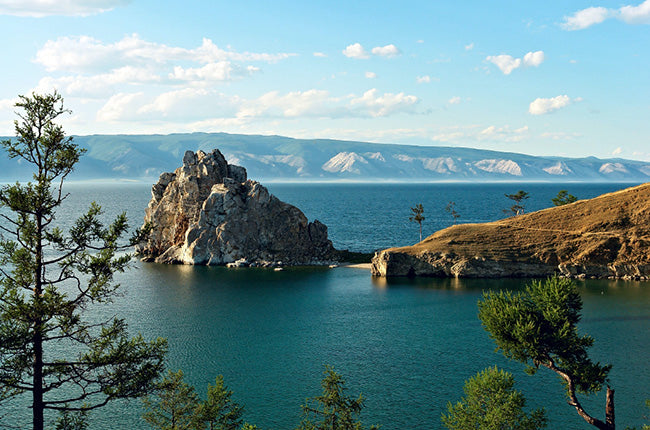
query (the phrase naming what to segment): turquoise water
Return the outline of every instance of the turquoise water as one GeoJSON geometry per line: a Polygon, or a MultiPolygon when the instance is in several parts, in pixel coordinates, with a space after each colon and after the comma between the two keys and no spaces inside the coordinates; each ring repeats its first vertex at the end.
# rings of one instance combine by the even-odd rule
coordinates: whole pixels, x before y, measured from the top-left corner
{"type": "MultiPolygon", "coordinates": [[[[494,363],[511,371],[532,407],[545,406],[551,419],[550,429],[590,429],[565,402],[560,383],[551,373],[541,371],[533,377],[525,375],[521,366],[493,353],[494,346],[476,317],[476,303],[485,289],[521,288],[525,281],[505,280],[396,279],[388,281],[372,279],[366,270],[349,268],[298,268],[277,272],[260,269],[227,269],[219,267],[164,266],[137,262],[129,272],[120,276],[124,294],[109,308],[95,311],[126,317],[131,331],[169,338],[168,366],[182,369],[201,394],[217,374],[223,374],[237,401],[246,405],[245,419],[265,429],[292,429],[299,421],[304,398],[319,394],[323,367],[327,363],[344,375],[351,395],[362,392],[367,399],[363,422],[381,424],[383,429],[441,429],[440,418],[447,401],[460,399],[464,380],[494,363]]],[[[548,207],[559,186],[546,184],[524,185],[294,185],[274,184],[268,188],[280,198],[300,206],[310,219],[317,218],[327,224],[335,247],[361,251],[412,243],[417,239],[417,227],[408,221],[409,207],[421,202],[425,208],[425,234],[451,223],[451,218],[443,209],[448,200],[455,200],[463,222],[485,221],[502,217],[501,209],[509,205],[503,194],[525,189],[531,193],[530,208],[548,207]]],[[[617,421],[620,428],[642,423],[643,401],[650,396],[650,372],[648,367],[650,322],[650,289],[646,283],[590,281],[579,283],[584,303],[582,330],[597,339],[591,355],[599,361],[612,363],[611,384],[616,391],[617,421]]],[[[92,198],[103,204],[110,217],[122,207],[138,225],[149,198],[148,187],[139,185],[101,186],[70,185],[69,215],[63,212],[59,218],[64,223],[92,198]]],[[[92,414],[92,429],[147,429],[141,418],[140,402],[115,405],[92,414]]],[[[615,185],[570,185],[562,186],[582,198],[621,188],[615,185]]],[[[588,410],[601,418],[605,399],[603,392],[585,402],[588,410]]],[[[29,410],[11,410],[11,421],[19,424],[29,417],[29,410]]]]}

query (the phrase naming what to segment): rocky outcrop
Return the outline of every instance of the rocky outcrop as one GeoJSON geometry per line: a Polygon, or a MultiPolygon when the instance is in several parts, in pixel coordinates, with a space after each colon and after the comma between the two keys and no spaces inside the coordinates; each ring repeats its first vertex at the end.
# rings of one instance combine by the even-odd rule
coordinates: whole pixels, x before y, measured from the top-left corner
{"type": "Polygon", "coordinates": [[[239,166],[229,165],[218,149],[210,153],[187,151],[183,158],[183,165],[171,173],[163,173],[152,189],[152,198],[145,212],[145,223],[152,226],[148,240],[137,247],[137,251],[149,262],[212,265],[232,264],[236,266],[257,265],[263,266],[286,265],[327,264],[333,259],[334,250],[327,236],[327,227],[318,221],[310,222],[298,208],[281,201],[269,193],[267,189],[256,181],[247,180],[246,170],[239,166]]]}
{"type": "Polygon", "coordinates": [[[490,223],[457,225],[437,232],[415,246],[388,249],[374,254],[371,268],[373,276],[416,276],[490,278],[503,277],[543,277],[554,275],[576,278],[614,278],[644,280],[650,279],[650,183],[594,198],[490,223]]]}

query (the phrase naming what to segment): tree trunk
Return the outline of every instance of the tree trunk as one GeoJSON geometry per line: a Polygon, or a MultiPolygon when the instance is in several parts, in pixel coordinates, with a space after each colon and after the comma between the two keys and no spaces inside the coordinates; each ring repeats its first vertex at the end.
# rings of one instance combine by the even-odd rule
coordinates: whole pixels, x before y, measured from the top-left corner
{"type": "Polygon", "coordinates": [[[32,340],[34,353],[33,372],[33,430],[44,430],[43,378],[43,344],[41,307],[42,283],[42,272],[43,268],[42,263],[42,233],[43,231],[41,215],[37,213],[36,218],[37,229],[36,236],[37,240],[35,257],[33,310],[34,331],[32,340]]]}
{"type": "Polygon", "coordinates": [[[34,363],[33,386],[33,426],[34,430],[44,430],[44,415],[43,392],[42,386],[43,378],[42,336],[40,332],[40,323],[36,323],[39,325],[35,329],[36,332],[33,339],[34,347],[34,363]]]}
{"type": "Polygon", "coordinates": [[[606,396],[606,408],[605,412],[606,416],[606,424],[608,425],[608,429],[615,430],[615,416],[614,395],[614,391],[608,385],[606,396]]]}

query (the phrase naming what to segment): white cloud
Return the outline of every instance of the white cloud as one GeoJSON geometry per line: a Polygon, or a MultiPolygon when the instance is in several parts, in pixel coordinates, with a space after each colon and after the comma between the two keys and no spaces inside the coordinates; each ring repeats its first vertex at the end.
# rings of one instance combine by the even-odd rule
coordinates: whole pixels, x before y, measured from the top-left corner
{"type": "Polygon", "coordinates": [[[611,9],[603,7],[591,7],[577,11],[573,15],[564,17],[564,22],[560,25],[563,29],[571,31],[584,29],[596,24],[601,23],[607,19],[614,18],[629,24],[650,24],[650,0],[646,0],[637,6],[627,5],[623,6],[618,9],[611,9]]]}
{"type": "Polygon", "coordinates": [[[582,137],[582,134],[573,132],[572,133],[564,132],[545,132],[540,134],[540,138],[541,137],[553,140],[574,140],[574,139],[582,137]]]}
{"type": "Polygon", "coordinates": [[[139,92],[137,93],[120,93],[113,95],[97,113],[96,117],[98,121],[108,121],[108,122],[120,120],[125,118],[134,117],[137,111],[136,104],[135,102],[142,98],[144,93],[139,92]]]}
{"type": "Polygon", "coordinates": [[[390,58],[400,55],[401,51],[393,44],[389,44],[382,47],[375,47],[371,50],[372,54],[379,56],[390,58]]]}
{"type": "Polygon", "coordinates": [[[453,131],[455,132],[450,132],[437,134],[432,137],[432,140],[440,142],[454,142],[464,138],[467,136],[466,133],[459,131],[453,131]]]}
{"type": "Polygon", "coordinates": [[[361,59],[365,59],[369,58],[369,54],[367,52],[360,43],[353,43],[355,44],[348,45],[342,52],[346,57],[351,58],[361,59]]]}
{"type": "Polygon", "coordinates": [[[419,99],[415,96],[402,93],[395,94],[389,93],[385,93],[379,96],[377,89],[372,89],[367,91],[360,97],[354,98],[350,101],[350,105],[353,111],[359,112],[363,116],[368,115],[374,117],[380,117],[387,116],[394,113],[401,112],[411,112],[415,104],[419,103],[419,99]]]}
{"type": "Polygon", "coordinates": [[[315,57],[325,58],[328,56],[324,53],[320,52],[314,52],[313,55],[315,57]]]}
{"type": "Polygon", "coordinates": [[[170,91],[159,95],[153,101],[138,108],[137,113],[146,117],[148,116],[152,118],[167,117],[177,120],[191,120],[196,118],[196,112],[201,112],[202,117],[215,118],[221,118],[234,117],[240,108],[242,100],[237,97],[228,97],[213,90],[200,88],[185,88],[178,90],[170,91]]]}
{"type": "Polygon", "coordinates": [[[233,65],[230,61],[219,61],[221,62],[211,63],[199,68],[184,68],[180,66],[175,66],[173,72],[169,74],[169,78],[175,80],[208,82],[221,81],[230,81],[237,77],[247,76],[255,72],[259,71],[259,67],[249,66],[245,68],[237,65],[233,65]]]}
{"type": "Polygon", "coordinates": [[[514,129],[508,125],[505,125],[500,127],[493,125],[486,127],[481,127],[474,125],[470,126],[453,127],[449,130],[435,135],[431,139],[440,142],[447,142],[451,143],[484,141],[513,143],[520,142],[529,137],[529,130],[528,126],[524,126],[514,129]]]}
{"type": "Polygon", "coordinates": [[[592,25],[600,23],[609,17],[611,11],[606,8],[602,7],[591,7],[584,9],[577,12],[571,16],[565,17],[565,21],[561,26],[566,30],[578,30],[586,28],[592,25]]]}
{"type": "Polygon", "coordinates": [[[461,102],[461,98],[457,96],[453,97],[448,100],[448,103],[453,105],[462,103],[461,102]]]}
{"type": "Polygon", "coordinates": [[[130,0],[55,0],[0,0],[0,15],[10,15],[30,17],[37,17],[37,18],[54,15],[65,16],[86,16],[105,12],[111,10],[116,7],[125,5],[131,2],[130,0]]]}
{"type": "Polygon", "coordinates": [[[515,58],[509,55],[504,54],[495,56],[490,56],[486,57],[486,60],[496,65],[504,74],[509,75],[514,70],[522,66],[531,67],[537,67],[545,60],[544,51],[537,51],[535,52],[529,52],[524,55],[523,59],[519,58],[515,58]]]}
{"type": "Polygon", "coordinates": [[[237,115],[238,118],[247,118],[249,119],[263,117],[272,118],[323,117],[340,116],[335,112],[340,108],[339,99],[330,97],[329,92],[322,90],[310,89],[312,90],[290,92],[284,95],[276,91],[269,92],[256,99],[244,102],[237,115]]]}
{"type": "Polygon", "coordinates": [[[5,110],[9,110],[13,108],[14,108],[15,102],[16,104],[19,100],[18,98],[14,98],[12,99],[0,99],[0,111],[5,110]]]}
{"type": "Polygon", "coordinates": [[[429,75],[423,75],[425,76],[420,76],[416,77],[416,82],[419,84],[426,83],[430,83],[432,79],[431,78],[429,75]]]}
{"type": "Polygon", "coordinates": [[[624,150],[620,147],[618,147],[612,151],[612,155],[616,156],[621,154],[623,151],[624,150]]]}
{"type": "Polygon", "coordinates": [[[533,67],[537,67],[543,62],[545,58],[544,53],[543,51],[537,51],[535,52],[528,52],[523,58],[523,64],[526,66],[533,67]]]}
{"type": "Polygon", "coordinates": [[[192,61],[204,64],[226,61],[246,62],[247,61],[276,62],[296,55],[291,53],[277,53],[279,54],[239,52],[221,49],[209,39],[204,38],[201,46],[191,49],[171,46],[145,41],[136,34],[126,36],[120,41],[113,43],[105,43],[89,36],[63,37],[49,41],[37,52],[35,62],[44,66],[47,71],[66,71],[81,72],[127,65],[161,65],[181,61],[192,61]]]}
{"type": "Polygon", "coordinates": [[[374,72],[369,71],[365,72],[365,77],[369,79],[375,79],[377,76],[378,75],[374,72]]]}
{"type": "Polygon", "coordinates": [[[619,9],[620,19],[627,23],[632,24],[650,24],[650,0],[647,0],[638,6],[624,6],[619,9]]]}
{"type": "MultiPolygon", "coordinates": [[[[370,58],[370,55],[360,43],[356,43],[349,45],[342,51],[343,55],[349,58],[362,59],[366,59],[370,58]]],[[[401,52],[394,44],[390,44],[385,46],[372,48],[371,53],[376,56],[380,56],[388,58],[392,58],[401,55],[401,52]]]]}
{"type": "Polygon", "coordinates": [[[473,42],[469,43],[470,44],[464,46],[465,50],[468,51],[472,50],[474,47],[474,43],[473,42]]]}
{"type": "Polygon", "coordinates": [[[533,115],[540,115],[555,111],[559,109],[567,106],[571,103],[571,99],[566,95],[561,95],[551,98],[538,98],[529,104],[529,113],[533,115]]]}
{"type": "Polygon", "coordinates": [[[509,55],[502,54],[497,56],[490,56],[486,57],[486,60],[496,65],[504,74],[509,75],[510,73],[521,65],[521,59],[513,57],[509,55]]]}
{"type": "Polygon", "coordinates": [[[49,77],[42,78],[39,82],[34,91],[40,93],[45,93],[50,92],[56,89],[65,94],[73,96],[96,97],[106,96],[115,93],[115,86],[122,84],[128,84],[135,85],[161,82],[162,78],[149,69],[126,66],[121,68],[113,70],[107,73],[103,73],[91,76],[78,75],[72,76],[66,76],[57,78],[49,77]]]}

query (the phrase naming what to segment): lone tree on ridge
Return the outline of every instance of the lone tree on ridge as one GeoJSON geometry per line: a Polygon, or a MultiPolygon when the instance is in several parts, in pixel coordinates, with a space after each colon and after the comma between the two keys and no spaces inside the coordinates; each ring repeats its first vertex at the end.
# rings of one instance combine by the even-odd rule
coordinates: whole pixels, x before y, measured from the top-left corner
{"type": "Polygon", "coordinates": [[[409,216],[409,221],[413,222],[417,222],[419,225],[419,231],[420,243],[422,240],[422,221],[426,220],[425,219],[423,215],[424,209],[422,204],[418,204],[414,207],[410,208],[413,214],[410,218],[409,216]]]}
{"type": "Polygon", "coordinates": [[[554,205],[556,206],[560,206],[572,203],[578,200],[578,198],[572,194],[568,194],[568,190],[560,190],[557,195],[556,197],[551,199],[554,205]]]}
{"type": "Polygon", "coordinates": [[[0,189],[0,353],[0,401],[25,393],[31,393],[33,430],[42,430],[45,425],[45,410],[58,411],[66,421],[75,421],[72,412],[81,411],[81,420],[85,411],[103,406],[115,399],[140,397],[149,391],[162,370],[167,341],[161,338],[148,342],[140,335],[129,337],[123,319],[111,318],[103,321],[86,317],[89,306],[109,306],[119,287],[114,283],[113,274],[127,269],[130,256],[117,254],[142,238],[135,234],[131,242],[120,240],[128,228],[126,214],[120,214],[109,226],[100,222],[101,208],[93,202],[88,211],[75,221],[67,234],[54,225],[57,210],[64,201],[63,184],[84,151],[72,142],[55,120],[68,111],[64,109],[61,95],[55,92],[47,95],[20,96],[15,106],[23,111],[15,123],[17,139],[0,142],[10,158],[18,158],[34,166],[33,182],[5,186],[0,189]]]}
{"type": "Polygon", "coordinates": [[[456,202],[450,201],[447,205],[445,209],[448,213],[452,216],[454,225],[457,223],[458,218],[460,218],[460,215],[455,209],[456,202]]]}
{"type": "Polygon", "coordinates": [[[505,213],[512,212],[516,216],[524,213],[525,207],[523,201],[529,198],[529,193],[522,190],[520,190],[515,194],[505,194],[505,196],[515,202],[511,207],[509,211],[508,210],[504,210],[505,213]]]}
{"type": "Polygon", "coordinates": [[[528,285],[524,292],[517,293],[507,292],[488,292],[483,294],[483,300],[478,302],[479,318],[495,343],[505,356],[525,364],[527,373],[534,374],[540,367],[544,367],[556,373],[560,378],[566,390],[568,402],[586,422],[602,430],[615,430],[614,397],[614,390],[607,386],[604,422],[585,411],[576,394],[589,394],[598,392],[608,380],[608,376],[611,366],[593,362],[588,356],[587,349],[593,345],[594,339],[587,335],[582,336],[578,335],[577,325],[581,318],[582,302],[576,286],[571,280],[555,277],[543,281],[534,281],[528,285]]]}

